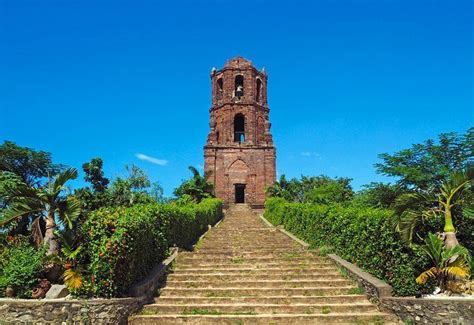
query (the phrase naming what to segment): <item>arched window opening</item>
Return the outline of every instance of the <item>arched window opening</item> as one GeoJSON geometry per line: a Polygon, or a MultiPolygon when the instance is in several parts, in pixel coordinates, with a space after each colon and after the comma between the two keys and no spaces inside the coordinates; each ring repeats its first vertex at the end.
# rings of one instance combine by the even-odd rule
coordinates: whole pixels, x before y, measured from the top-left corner
{"type": "Polygon", "coordinates": [[[236,142],[241,143],[245,141],[245,116],[239,113],[234,118],[234,142],[236,142]]]}
{"type": "Polygon", "coordinates": [[[217,79],[215,86],[215,94],[217,99],[221,99],[223,95],[223,78],[221,77],[217,79]]]}
{"type": "Polygon", "coordinates": [[[244,77],[241,75],[237,75],[235,78],[235,96],[240,97],[244,95],[244,77]]]}
{"type": "Polygon", "coordinates": [[[261,92],[262,84],[261,80],[257,78],[256,85],[256,101],[259,102],[260,102],[261,92]]]}
{"type": "Polygon", "coordinates": [[[219,143],[219,138],[220,134],[218,130],[216,133],[216,142],[219,143]]]}

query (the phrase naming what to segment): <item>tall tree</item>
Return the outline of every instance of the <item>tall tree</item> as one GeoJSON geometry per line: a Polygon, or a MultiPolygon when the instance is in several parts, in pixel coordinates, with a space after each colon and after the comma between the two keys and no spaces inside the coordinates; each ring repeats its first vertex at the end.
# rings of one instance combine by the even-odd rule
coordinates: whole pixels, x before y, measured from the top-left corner
{"type": "Polygon", "coordinates": [[[466,169],[468,165],[474,162],[474,128],[469,128],[466,133],[460,136],[456,133],[444,133],[439,135],[438,143],[433,140],[428,140],[420,144],[414,144],[411,148],[399,151],[393,154],[384,153],[378,156],[384,161],[376,164],[375,165],[377,172],[389,176],[397,177],[397,185],[403,188],[411,190],[439,190],[444,181],[448,180],[449,176],[452,171],[466,169]]]}
{"type": "Polygon", "coordinates": [[[112,182],[111,187],[107,192],[109,203],[111,205],[117,205],[130,206],[139,203],[147,203],[153,201],[148,192],[151,185],[149,178],[143,170],[136,166],[132,165],[133,166],[125,166],[128,173],[127,178],[118,177],[112,182]]]}
{"type": "Polygon", "coordinates": [[[95,192],[102,192],[106,190],[109,183],[109,180],[104,176],[103,167],[103,163],[102,158],[96,157],[89,162],[82,165],[83,171],[86,173],[84,178],[87,182],[91,183],[92,187],[95,192]]]}
{"type": "Polygon", "coordinates": [[[10,196],[12,200],[11,206],[5,211],[0,219],[0,227],[3,227],[14,221],[36,213],[40,213],[40,217],[36,218],[32,225],[32,231],[35,241],[38,245],[44,242],[48,245],[48,254],[57,254],[59,249],[55,231],[57,227],[56,219],[66,227],[72,228],[73,223],[80,213],[80,202],[72,196],[65,195],[67,181],[77,178],[77,169],[70,168],[59,174],[53,179],[50,178],[47,184],[38,188],[27,186],[23,186],[11,191],[10,196]],[[39,225],[41,218],[45,219],[46,227],[44,237],[39,225]]]}
{"type": "Polygon", "coordinates": [[[52,163],[51,154],[43,151],[37,151],[31,148],[18,146],[14,142],[6,141],[0,146],[0,171],[4,171],[11,172],[21,177],[23,182],[30,186],[38,185],[41,179],[47,177],[55,175],[64,167],[52,163]]]}

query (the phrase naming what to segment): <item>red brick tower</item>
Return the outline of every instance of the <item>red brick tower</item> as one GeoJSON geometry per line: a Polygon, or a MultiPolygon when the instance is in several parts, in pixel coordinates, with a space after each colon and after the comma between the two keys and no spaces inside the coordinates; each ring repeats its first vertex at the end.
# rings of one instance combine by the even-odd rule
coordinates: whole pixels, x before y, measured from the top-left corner
{"type": "Polygon", "coordinates": [[[275,182],[275,166],[276,152],[270,131],[269,112],[267,100],[267,76],[264,70],[258,71],[249,60],[241,57],[235,57],[226,63],[222,70],[217,71],[213,69],[211,73],[212,91],[212,105],[210,109],[210,130],[204,150],[205,164],[205,171],[211,172],[210,181],[214,184],[216,196],[223,199],[226,204],[233,203],[248,203],[255,207],[262,207],[265,200],[265,188],[275,182]]]}

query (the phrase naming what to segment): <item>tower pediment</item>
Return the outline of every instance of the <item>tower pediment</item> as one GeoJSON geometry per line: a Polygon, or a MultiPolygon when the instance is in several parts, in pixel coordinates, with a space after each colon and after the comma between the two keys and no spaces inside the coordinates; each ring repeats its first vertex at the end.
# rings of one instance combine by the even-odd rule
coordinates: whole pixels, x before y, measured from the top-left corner
{"type": "Polygon", "coordinates": [[[225,63],[224,68],[233,68],[240,69],[254,67],[251,61],[247,59],[240,56],[236,56],[225,63]]]}

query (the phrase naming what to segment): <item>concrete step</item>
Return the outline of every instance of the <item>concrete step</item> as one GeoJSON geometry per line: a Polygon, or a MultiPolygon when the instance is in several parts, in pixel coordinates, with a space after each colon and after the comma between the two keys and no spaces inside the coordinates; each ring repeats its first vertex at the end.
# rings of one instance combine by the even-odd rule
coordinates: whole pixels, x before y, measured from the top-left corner
{"type": "Polygon", "coordinates": [[[140,315],[132,317],[130,321],[131,324],[224,324],[300,324],[304,325],[309,324],[326,324],[330,323],[357,324],[399,324],[390,314],[378,312],[370,313],[334,313],[313,315],[303,314],[269,314],[247,315],[182,315],[178,314],[172,315],[140,315]]]}
{"type": "Polygon", "coordinates": [[[305,267],[297,266],[288,266],[260,268],[256,268],[254,264],[247,267],[242,267],[242,265],[230,265],[226,267],[217,268],[213,266],[196,268],[178,266],[174,269],[172,274],[243,274],[255,275],[262,274],[280,274],[284,275],[291,274],[319,273],[324,274],[330,274],[338,272],[336,266],[318,267],[313,267],[309,266],[305,267]]]}
{"type": "Polygon", "coordinates": [[[354,303],[367,302],[366,295],[335,295],[333,296],[275,296],[253,297],[217,297],[181,296],[160,297],[155,299],[155,304],[183,304],[187,303],[192,304],[228,304],[235,303],[240,304],[244,303],[261,304],[321,304],[348,303],[354,303]]]}
{"type": "Polygon", "coordinates": [[[256,297],[279,296],[322,296],[349,295],[355,292],[356,286],[326,287],[287,288],[276,288],[248,287],[244,288],[236,287],[212,288],[204,288],[200,287],[196,288],[187,288],[168,286],[168,285],[160,291],[160,297],[180,296],[205,297],[256,297]]]}
{"type": "Polygon", "coordinates": [[[227,274],[217,274],[213,273],[207,274],[169,274],[167,280],[168,282],[176,280],[179,281],[212,281],[218,282],[241,281],[246,281],[250,280],[254,281],[259,280],[323,280],[328,281],[344,279],[341,275],[334,271],[333,274],[316,273],[316,274],[307,273],[291,274],[267,274],[263,273],[257,274],[237,274],[233,273],[227,274]]]}
{"type": "Polygon", "coordinates": [[[273,252],[269,250],[268,251],[260,252],[256,251],[252,252],[241,252],[237,251],[231,252],[209,252],[205,251],[191,252],[185,252],[181,253],[178,257],[180,259],[212,259],[224,259],[240,257],[246,258],[265,259],[273,259],[280,258],[284,260],[288,259],[301,258],[305,258],[313,260],[328,260],[328,259],[317,254],[312,252],[291,250],[284,251],[282,250],[273,252]]]}
{"type": "Polygon", "coordinates": [[[287,245],[289,246],[293,244],[289,238],[274,238],[274,236],[261,236],[257,235],[254,237],[242,237],[236,238],[238,237],[230,238],[232,237],[220,238],[208,238],[209,242],[211,239],[213,245],[220,245],[224,247],[231,247],[235,245],[243,247],[260,247],[257,245],[287,245]]]}
{"type": "Polygon", "coordinates": [[[206,262],[198,260],[194,261],[186,261],[186,263],[179,263],[179,266],[175,267],[180,269],[199,268],[206,267],[225,268],[233,266],[237,267],[246,268],[252,267],[258,269],[280,267],[278,268],[291,267],[309,268],[320,267],[334,267],[334,264],[331,262],[319,262],[319,263],[304,261],[291,261],[287,262],[283,261],[267,262],[260,262],[248,263],[252,261],[250,261],[243,259],[236,259],[225,262],[227,263],[217,263],[210,261],[206,262]]]}
{"type": "Polygon", "coordinates": [[[281,248],[288,249],[296,247],[302,247],[295,244],[286,242],[271,242],[267,241],[253,242],[249,239],[247,242],[243,241],[235,241],[229,240],[226,244],[222,241],[215,241],[211,242],[211,241],[201,244],[201,248],[220,248],[224,247],[229,248],[234,250],[245,250],[251,248],[267,248],[271,249],[276,248],[281,248]]]}
{"type": "Polygon", "coordinates": [[[270,253],[280,254],[293,253],[309,253],[314,255],[318,255],[317,252],[305,250],[300,247],[302,246],[286,247],[288,246],[280,247],[267,247],[269,248],[264,247],[249,249],[237,249],[217,247],[218,248],[210,248],[203,246],[200,247],[198,251],[194,252],[185,252],[188,254],[206,254],[211,255],[234,254],[260,254],[264,255],[270,253]]]}
{"type": "Polygon", "coordinates": [[[341,279],[331,279],[329,280],[249,280],[217,282],[218,281],[186,281],[172,280],[166,281],[167,285],[177,288],[194,288],[198,287],[205,288],[226,288],[230,287],[237,288],[244,288],[253,287],[282,289],[287,288],[300,288],[311,287],[315,288],[320,287],[332,287],[351,286],[352,281],[341,279]]]}
{"type": "Polygon", "coordinates": [[[372,304],[368,302],[358,302],[349,304],[345,303],[329,304],[267,304],[245,303],[215,304],[194,304],[190,303],[184,304],[154,304],[146,305],[143,314],[187,314],[195,310],[212,310],[213,313],[230,314],[242,313],[255,314],[290,313],[303,314],[321,314],[338,313],[357,312],[361,313],[370,312],[377,312],[377,308],[372,304]]]}
{"type": "Polygon", "coordinates": [[[298,256],[292,257],[289,254],[288,257],[266,256],[225,256],[221,255],[217,256],[209,256],[204,254],[201,256],[187,256],[183,257],[178,256],[177,259],[178,262],[183,264],[194,263],[198,262],[202,264],[211,263],[221,264],[226,263],[243,263],[243,262],[252,264],[257,263],[274,263],[276,260],[280,263],[290,262],[303,263],[312,263],[316,264],[331,263],[328,259],[320,257],[302,256],[298,256]]]}

